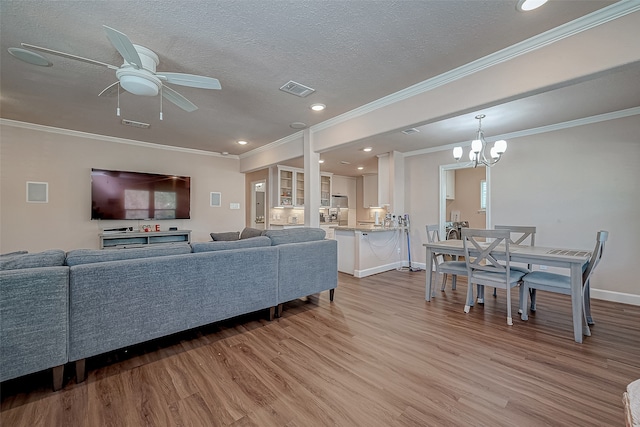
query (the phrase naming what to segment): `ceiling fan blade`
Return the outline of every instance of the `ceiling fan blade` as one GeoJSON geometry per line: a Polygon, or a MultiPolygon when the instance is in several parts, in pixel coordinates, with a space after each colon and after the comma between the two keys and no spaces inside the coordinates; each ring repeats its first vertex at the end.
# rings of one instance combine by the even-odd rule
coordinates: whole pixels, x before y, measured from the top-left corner
{"type": "Polygon", "coordinates": [[[162,86],[162,96],[169,101],[173,103],[184,110],[188,112],[196,111],[198,107],[183,96],[174,90],[166,86],[162,86]]]}
{"type": "Polygon", "coordinates": [[[162,80],[165,80],[167,83],[198,88],[221,90],[221,85],[219,80],[214,78],[196,75],[170,72],[160,72],[155,75],[162,80]]]}
{"type": "Polygon", "coordinates": [[[108,86],[102,91],[97,95],[99,96],[103,96],[108,97],[115,96],[118,92],[122,93],[126,92],[121,87],[118,80],[116,82],[108,86]]]}
{"type": "Polygon", "coordinates": [[[119,67],[94,60],[62,52],[51,49],[33,45],[25,43],[21,43],[22,46],[26,48],[58,56],[91,64],[103,66],[117,71],[119,67]]]}
{"type": "Polygon", "coordinates": [[[135,66],[139,69],[143,68],[141,59],[133,44],[127,36],[123,33],[110,27],[103,25],[105,29],[107,36],[112,44],[121,55],[126,62],[135,66]]]}

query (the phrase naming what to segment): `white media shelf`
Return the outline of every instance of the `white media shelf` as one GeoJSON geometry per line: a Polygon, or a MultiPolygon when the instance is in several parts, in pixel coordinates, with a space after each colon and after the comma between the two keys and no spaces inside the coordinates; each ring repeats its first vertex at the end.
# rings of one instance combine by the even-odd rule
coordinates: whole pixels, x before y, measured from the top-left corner
{"type": "Polygon", "coordinates": [[[100,239],[100,249],[119,249],[146,246],[156,244],[190,243],[191,230],[176,230],[174,231],[129,232],[109,233],[104,233],[99,235],[100,239]]]}

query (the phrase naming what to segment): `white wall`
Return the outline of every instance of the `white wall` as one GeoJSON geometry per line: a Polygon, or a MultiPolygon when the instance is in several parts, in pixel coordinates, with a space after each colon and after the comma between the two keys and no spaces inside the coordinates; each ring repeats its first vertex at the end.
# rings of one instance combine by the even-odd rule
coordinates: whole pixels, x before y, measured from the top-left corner
{"type": "MultiPolygon", "coordinates": [[[[610,232],[603,259],[592,279],[593,296],[625,302],[640,303],[640,293],[634,267],[640,256],[640,186],[640,117],[634,116],[625,118],[509,140],[508,150],[501,162],[491,169],[491,212],[493,224],[537,225],[536,245],[592,249],[595,244],[596,232],[602,229],[610,232]]],[[[421,243],[426,241],[425,224],[438,222],[439,165],[453,163],[449,150],[436,153],[407,157],[405,163],[406,201],[412,220],[412,252],[416,261],[424,262],[425,250],[421,243]]]]}
{"type": "Polygon", "coordinates": [[[169,150],[157,145],[113,142],[96,136],[49,131],[40,127],[19,127],[5,123],[0,124],[1,139],[0,144],[0,253],[24,249],[32,252],[55,248],[66,250],[81,248],[98,248],[101,229],[110,227],[137,226],[143,223],[160,224],[163,231],[170,226],[192,230],[192,241],[209,241],[209,232],[235,231],[244,228],[245,194],[244,175],[239,172],[239,162],[237,158],[220,157],[204,153],[169,150]],[[98,168],[191,176],[191,220],[138,221],[99,221],[90,219],[91,207],[90,168],[98,168]],[[26,181],[49,182],[49,204],[26,203],[26,181]],[[209,207],[209,194],[214,191],[222,192],[222,208],[209,207]],[[240,203],[240,210],[229,210],[230,202],[240,203]]]}

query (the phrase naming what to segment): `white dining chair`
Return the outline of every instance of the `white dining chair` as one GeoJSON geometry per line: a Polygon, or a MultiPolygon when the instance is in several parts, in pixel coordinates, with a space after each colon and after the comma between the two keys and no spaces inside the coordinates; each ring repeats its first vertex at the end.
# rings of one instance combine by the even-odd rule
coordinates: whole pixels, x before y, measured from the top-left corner
{"type": "MultiPolygon", "coordinates": [[[[462,261],[446,261],[443,254],[438,254],[433,252],[432,262],[434,263],[436,273],[442,274],[443,278],[441,287],[441,291],[445,291],[448,273],[452,275],[452,290],[456,290],[457,280],[457,276],[460,275],[466,276],[467,272],[466,262],[462,261]]],[[[427,236],[428,243],[435,243],[440,241],[439,234],[439,225],[437,224],[426,226],[427,236]]],[[[428,269],[428,274],[431,272],[428,269]]]]}
{"type": "MultiPolygon", "coordinates": [[[[495,225],[493,229],[500,230],[508,229],[510,233],[509,241],[511,245],[518,245],[535,246],[535,240],[536,226],[523,226],[501,225],[495,225]]],[[[522,270],[525,274],[532,271],[532,265],[528,264],[526,267],[518,265],[512,265],[510,268],[522,270]]],[[[484,291],[480,297],[480,303],[484,302],[484,291]]],[[[497,291],[494,287],[493,293],[493,297],[497,297],[497,291]]],[[[535,294],[535,289],[531,291],[535,294]]]]}
{"type": "Polygon", "coordinates": [[[482,286],[489,286],[506,290],[507,300],[507,323],[510,327],[513,323],[511,313],[511,289],[521,283],[521,280],[525,273],[510,266],[510,230],[487,230],[463,228],[462,233],[468,281],[467,300],[464,310],[467,314],[474,302],[473,291],[473,285],[482,286]]]}
{"type": "MultiPolygon", "coordinates": [[[[528,289],[534,289],[558,293],[567,295],[571,295],[571,281],[570,276],[562,274],[543,271],[535,271],[524,275],[521,291],[522,298],[520,307],[522,320],[528,320],[526,305],[526,297],[528,289]]],[[[608,231],[601,230],[597,234],[596,244],[589,260],[583,268],[582,283],[582,308],[585,325],[585,335],[590,335],[589,325],[594,325],[591,315],[590,306],[590,300],[589,281],[594,270],[601,260],[604,250],[605,243],[608,238],[608,231]]],[[[531,296],[531,311],[536,312],[536,297],[534,293],[531,296]]]]}

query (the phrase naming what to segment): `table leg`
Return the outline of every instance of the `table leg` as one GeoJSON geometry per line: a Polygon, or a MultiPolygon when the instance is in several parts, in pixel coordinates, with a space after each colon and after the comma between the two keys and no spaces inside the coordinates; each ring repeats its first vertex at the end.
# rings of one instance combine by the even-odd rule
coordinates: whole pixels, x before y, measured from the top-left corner
{"type": "Polygon", "coordinates": [[[432,291],[432,277],[433,261],[432,257],[433,257],[431,249],[427,247],[426,250],[426,278],[425,297],[426,301],[431,301],[432,291]]]}
{"type": "Polygon", "coordinates": [[[582,343],[583,339],[583,316],[582,309],[583,311],[582,296],[582,272],[581,265],[577,263],[572,263],[570,268],[571,274],[571,290],[572,310],[574,333],[574,338],[577,343],[582,343]]]}

